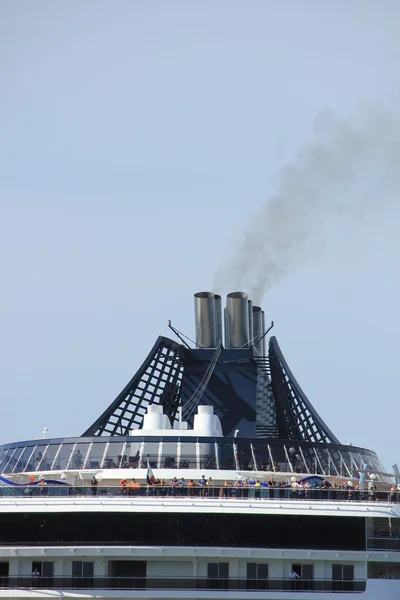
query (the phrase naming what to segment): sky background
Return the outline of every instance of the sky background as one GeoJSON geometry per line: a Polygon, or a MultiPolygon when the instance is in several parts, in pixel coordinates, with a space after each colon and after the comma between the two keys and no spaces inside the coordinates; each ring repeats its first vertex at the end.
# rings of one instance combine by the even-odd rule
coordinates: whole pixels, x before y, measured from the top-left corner
{"type": "MultiPolygon", "coordinates": [[[[327,109],[346,119],[368,103],[384,106],[400,98],[400,3],[396,1],[228,0],[59,1],[3,0],[0,4],[0,353],[1,443],[40,436],[46,425],[49,437],[80,435],[114,399],[147,355],[159,333],[169,335],[168,320],[192,338],[194,334],[193,292],[212,289],[216,271],[234,252],[254,214],[277,189],[280,169],[293,160],[298,149],[312,137],[314,119],[327,109]]],[[[376,209],[338,228],[327,222],[323,247],[263,296],[262,304],[289,365],[317,411],[340,440],[376,450],[387,469],[400,460],[398,368],[399,347],[400,255],[398,198],[385,203],[377,185],[372,200],[376,209]]],[[[236,290],[214,289],[223,294],[236,290]]]]}

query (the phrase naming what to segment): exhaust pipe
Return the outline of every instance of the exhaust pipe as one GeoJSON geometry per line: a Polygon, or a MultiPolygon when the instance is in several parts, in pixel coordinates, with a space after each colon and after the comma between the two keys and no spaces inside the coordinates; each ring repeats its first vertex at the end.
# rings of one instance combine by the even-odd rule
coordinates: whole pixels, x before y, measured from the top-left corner
{"type": "Polygon", "coordinates": [[[215,294],[215,326],[216,346],[221,342],[223,341],[222,336],[223,336],[222,319],[222,300],[220,295],[215,294]]]}
{"type": "Polygon", "coordinates": [[[262,356],[266,356],[266,336],[264,336],[264,332],[266,331],[265,322],[265,313],[266,312],[262,311],[262,335],[265,337],[263,337],[261,342],[262,356]]]}
{"type": "Polygon", "coordinates": [[[253,341],[254,334],[253,331],[253,320],[252,301],[248,299],[248,308],[249,328],[249,345],[252,346],[254,342],[253,341]]]}
{"type": "Polygon", "coordinates": [[[217,346],[216,339],[216,326],[215,295],[211,292],[199,292],[194,295],[195,309],[195,337],[197,348],[214,348],[217,346]]]}
{"type": "Polygon", "coordinates": [[[224,309],[224,319],[225,339],[225,348],[231,348],[229,324],[228,315],[228,311],[226,307],[224,309]]]}
{"type": "Polygon", "coordinates": [[[253,334],[254,342],[253,340],[254,345],[257,349],[262,356],[263,354],[263,340],[261,340],[264,331],[263,328],[263,320],[262,316],[263,312],[261,307],[253,305],[252,309],[253,315],[253,334]]]}
{"type": "Polygon", "coordinates": [[[232,348],[240,348],[249,346],[249,326],[248,303],[248,295],[243,292],[233,292],[228,294],[227,299],[226,312],[227,316],[226,323],[226,340],[228,334],[230,342],[229,347],[232,348]]]}

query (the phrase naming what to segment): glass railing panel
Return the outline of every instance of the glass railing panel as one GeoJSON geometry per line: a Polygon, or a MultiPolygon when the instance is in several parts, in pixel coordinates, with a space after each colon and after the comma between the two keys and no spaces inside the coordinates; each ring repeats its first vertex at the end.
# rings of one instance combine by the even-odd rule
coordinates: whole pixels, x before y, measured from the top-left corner
{"type": "Polygon", "coordinates": [[[0,452],[0,473],[2,472],[2,468],[4,464],[5,456],[6,458],[8,449],[2,449],[0,452]]]}
{"type": "Polygon", "coordinates": [[[234,446],[233,442],[218,442],[218,453],[220,469],[223,470],[236,470],[234,455],[234,446]]]}
{"type": "Polygon", "coordinates": [[[180,468],[191,469],[197,469],[198,459],[197,454],[196,441],[191,441],[187,442],[183,436],[181,439],[180,464],[180,468]]]}
{"type": "MultiPolygon", "coordinates": [[[[155,440],[153,441],[145,441],[143,446],[136,446],[136,443],[131,443],[131,454],[129,466],[135,469],[134,465],[140,468],[147,468],[147,461],[152,469],[157,468],[157,466],[160,454],[160,440],[155,440]]],[[[174,466],[176,463],[176,444],[175,442],[174,456],[169,457],[173,462],[174,466]]]]}
{"type": "Polygon", "coordinates": [[[110,444],[105,458],[103,468],[108,469],[115,469],[120,467],[120,464],[124,463],[125,461],[128,462],[128,456],[126,452],[126,442],[122,440],[123,441],[116,441],[110,440],[110,444]]]}
{"type": "Polygon", "coordinates": [[[48,447],[48,443],[41,443],[36,446],[33,454],[30,461],[31,465],[27,466],[26,471],[30,471],[37,472],[38,468],[44,468],[43,463],[45,462],[44,458],[46,455],[46,450],[48,447]]]}
{"type": "Polygon", "coordinates": [[[48,448],[45,454],[41,465],[40,466],[40,471],[52,470],[56,470],[58,466],[58,457],[61,450],[62,444],[58,443],[51,443],[48,448]]]}
{"type": "MultiPolygon", "coordinates": [[[[344,489],[332,489],[326,490],[318,488],[300,489],[295,489],[286,485],[281,486],[279,481],[275,481],[275,486],[270,487],[263,481],[261,487],[256,486],[254,480],[248,481],[243,476],[233,482],[226,482],[222,485],[211,480],[207,486],[201,487],[198,477],[187,477],[184,485],[171,486],[169,479],[157,485],[147,486],[146,482],[140,481],[140,487],[128,490],[124,489],[124,497],[144,497],[148,498],[189,496],[195,498],[215,498],[244,499],[270,501],[270,500],[308,502],[368,502],[368,492],[344,489]],[[186,485],[192,478],[193,486],[186,485]]],[[[69,486],[53,485],[49,484],[43,488],[28,485],[19,487],[11,486],[1,486],[0,495],[6,496],[10,495],[27,497],[34,496],[51,496],[58,495],[81,496],[92,495],[93,489],[81,480],[77,480],[76,484],[69,486]]],[[[398,550],[400,545],[400,537],[395,533],[384,535],[373,535],[369,529],[368,540],[371,548],[379,549],[398,550]]],[[[116,485],[106,486],[100,484],[96,489],[96,496],[120,496],[122,492],[118,481],[116,485]]],[[[374,505],[380,502],[387,502],[390,494],[386,492],[381,492],[378,498],[374,501],[374,505]]],[[[176,476],[179,482],[180,476],[178,471],[176,476]]],[[[154,473],[157,478],[157,469],[154,473]]],[[[205,473],[207,481],[209,476],[205,473]]],[[[399,493],[397,499],[400,499],[399,493]]]]}
{"type": "Polygon", "coordinates": [[[214,441],[211,437],[209,441],[199,441],[196,448],[198,459],[199,468],[205,470],[209,469],[213,471],[216,467],[215,448],[214,441]]]}
{"type": "Polygon", "coordinates": [[[102,466],[103,457],[104,457],[104,469],[106,466],[106,462],[107,456],[104,456],[105,449],[109,442],[99,441],[93,441],[90,447],[89,453],[87,454],[85,468],[90,470],[95,469],[100,469],[102,466]]]}
{"type": "Polygon", "coordinates": [[[256,471],[269,471],[273,470],[273,462],[274,460],[271,448],[266,444],[257,440],[253,440],[252,443],[254,459],[253,462],[256,462],[256,471]]]}
{"type": "MultiPolygon", "coordinates": [[[[331,592],[335,593],[348,592],[362,592],[366,590],[366,579],[336,580],[307,579],[295,580],[288,578],[249,579],[243,578],[221,577],[210,578],[202,577],[104,577],[42,577],[34,578],[30,576],[6,577],[1,577],[1,587],[8,589],[24,588],[69,589],[79,589],[84,588],[118,590],[203,590],[203,594],[209,591],[222,593],[226,591],[226,597],[229,597],[230,592],[237,591],[308,592],[331,592]]],[[[398,569],[395,576],[383,565],[380,572],[390,574],[390,578],[398,578],[398,569]]],[[[377,567],[377,577],[384,578],[379,572],[377,567]]]]}
{"type": "Polygon", "coordinates": [[[16,450],[15,448],[10,448],[5,450],[3,456],[0,467],[0,471],[1,473],[6,472],[8,472],[8,466],[11,461],[12,456],[15,454],[16,450]]]}
{"type": "Polygon", "coordinates": [[[18,451],[18,456],[16,460],[15,461],[14,466],[12,470],[13,473],[17,473],[21,471],[21,465],[25,465],[29,456],[32,451],[32,449],[30,446],[28,447],[23,448],[21,452],[18,451]]]}
{"type": "Polygon", "coordinates": [[[367,550],[371,550],[394,551],[400,551],[400,538],[386,537],[388,538],[380,537],[367,537],[367,550]]]}
{"type": "Polygon", "coordinates": [[[13,470],[24,450],[24,447],[19,447],[12,450],[8,458],[8,460],[4,468],[5,473],[9,473],[13,472],[13,470]]]}
{"type": "Polygon", "coordinates": [[[86,456],[89,448],[89,443],[78,443],[73,447],[68,467],[69,470],[79,470],[83,468],[86,460],[86,456]]]}
{"type": "Polygon", "coordinates": [[[75,446],[75,444],[69,443],[65,443],[67,444],[62,444],[54,465],[52,470],[66,470],[71,461],[72,454],[75,446]]]}
{"type": "Polygon", "coordinates": [[[178,452],[178,441],[169,441],[166,437],[161,443],[158,449],[158,454],[156,457],[154,466],[161,468],[178,469],[181,459],[178,452]]]}

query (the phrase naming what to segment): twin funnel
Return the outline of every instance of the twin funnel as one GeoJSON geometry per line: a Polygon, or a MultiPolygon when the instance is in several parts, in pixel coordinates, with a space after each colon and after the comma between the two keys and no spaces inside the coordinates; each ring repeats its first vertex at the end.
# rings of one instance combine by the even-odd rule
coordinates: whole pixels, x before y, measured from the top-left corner
{"type": "Polygon", "coordinates": [[[195,309],[196,347],[204,349],[216,348],[220,341],[225,348],[236,349],[254,347],[260,355],[265,355],[265,317],[261,307],[253,305],[247,294],[243,292],[232,292],[227,295],[224,311],[224,337],[222,323],[222,300],[221,296],[212,292],[199,292],[194,295],[195,309]]]}

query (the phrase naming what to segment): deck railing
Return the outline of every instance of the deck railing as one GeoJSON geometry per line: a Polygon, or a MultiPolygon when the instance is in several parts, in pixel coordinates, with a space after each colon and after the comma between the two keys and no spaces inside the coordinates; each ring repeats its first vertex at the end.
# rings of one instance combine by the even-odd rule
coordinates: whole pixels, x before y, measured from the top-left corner
{"type": "Polygon", "coordinates": [[[337,580],[274,578],[263,579],[213,578],[144,577],[11,577],[0,577],[0,588],[5,589],[25,588],[30,589],[82,589],[151,590],[206,590],[210,589],[229,592],[236,591],[261,591],[336,592],[363,592],[366,588],[366,580],[337,580]]]}
{"type": "Polygon", "coordinates": [[[290,487],[257,487],[253,485],[243,486],[205,486],[195,485],[191,487],[187,485],[167,485],[105,486],[98,486],[90,487],[81,485],[69,486],[30,486],[0,486],[0,497],[42,498],[47,497],[109,497],[158,499],[162,498],[175,499],[216,499],[277,500],[368,502],[398,503],[400,499],[400,492],[375,491],[333,488],[326,489],[318,488],[312,488],[294,489],[290,487]]]}
{"type": "Polygon", "coordinates": [[[390,551],[400,551],[400,538],[396,537],[388,537],[374,536],[367,538],[367,550],[390,551]]]}

